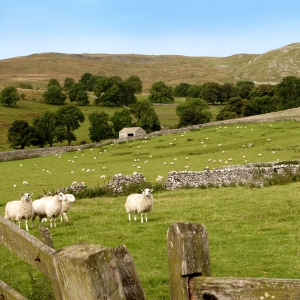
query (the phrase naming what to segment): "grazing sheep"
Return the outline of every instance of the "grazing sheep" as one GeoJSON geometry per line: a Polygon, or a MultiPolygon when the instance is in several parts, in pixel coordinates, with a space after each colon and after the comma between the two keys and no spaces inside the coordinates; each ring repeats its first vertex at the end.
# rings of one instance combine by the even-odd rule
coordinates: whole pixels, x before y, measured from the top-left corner
{"type": "Polygon", "coordinates": [[[134,220],[136,223],[136,214],[139,213],[141,214],[141,223],[143,223],[143,217],[145,213],[145,221],[148,222],[147,213],[151,211],[153,207],[153,200],[152,191],[154,191],[147,188],[143,190],[142,189],[142,194],[132,194],[128,196],[125,205],[126,212],[128,213],[128,218],[130,222],[131,220],[131,213],[134,213],[134,220]]]}
{"type": "Polygon", "coordinates": [[[60,215],[62,211],[62,201],[66,201],[66,195],[61,192],[57,192],[55,196],[45,196],[40,199],[33,201],[32,205],[33,205],[32,223],[32,227],[33,227],[36,216],[39,216],[39,227],[43,218],[50,218],[50,228],[52,228],[52,222],[54,218],[54,227],[56,227],[56,217],[60,215]]]}
{"type": "Polygon", "coordinates": [[[21,227],[21,219],[25,219],[26,227],[26,231],[28,231],[28,220],[31,219],[33,212],[33,208],[31,196],[34,193],[21,193],[21,197],[22,196],[20,201],[17,200],[8,202],[5,207],[5,218],[8,219],[13,219],[16,224],[16,221],[20,222],[19,223],[19,227],[21,227]]]}
{"type": "Polygon", "coordinates": [[[158,176],[156,179],[156,182],[161,182],[163,180],[163,176],[159,175],[158,176]]]}

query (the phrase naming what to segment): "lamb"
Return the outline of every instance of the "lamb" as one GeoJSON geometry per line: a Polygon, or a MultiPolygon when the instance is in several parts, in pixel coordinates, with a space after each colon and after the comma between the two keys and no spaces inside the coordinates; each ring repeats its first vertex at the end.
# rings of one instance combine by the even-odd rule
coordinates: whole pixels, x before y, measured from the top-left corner
{"type": "Polygon", "coordinates": [[[145,213],[145,221],[148,222],[147,213],[151,211],[153,207],[153,198],[152,194],[153,190],[147,188],[143,190],[142,189],[142,194],[132,194],[128,196],[125,205],[126,212],[128,213],[128,218],[130,222],[131,220],[131,213],[134,213],[134,220],[136,223],[136,214],[139,213],[141,214],[141,223],[143,223],[143,217],[145,213]]]}
{"type": "Polygon", "coordinates": [[[28,220],[31,219],[33,212],[33,208],[31,196],[34,193],[21,193],[21,197],[22,196],[20,201],[17,200],[8,202],[5,207],[5,218],[8,219],[13,219],[16,224],[16,221],[20,222],[19,223],[19,227],[21,227],[21,219],[25,219],[26,227],[26,231],[28,231],[28,220]]]}
{"type": "Polygon", "coordinates": [[[56,219],[62,212],[62,202],[67,200],[66,199],[66,195],[61,192],[57,192],[55,196],[45,196],[40,199],[33,201],[32,206],[33,204],[32,224],[32,228],[34,225],[34,221],[37,215],[38,217],[39,215],[39,227],[41,223],[42,218],[49,218],[50,220],[50,228],[52,228],[52,222],[54,223],[54,227],[56,227],[56,219]]]}

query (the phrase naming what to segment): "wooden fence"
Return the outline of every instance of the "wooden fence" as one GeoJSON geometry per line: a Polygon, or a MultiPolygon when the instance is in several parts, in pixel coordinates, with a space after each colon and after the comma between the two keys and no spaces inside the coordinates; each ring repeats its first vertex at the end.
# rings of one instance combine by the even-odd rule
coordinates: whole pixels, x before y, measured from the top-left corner
{"type": "MultiPolygon", "coordinates": [[[[0,216],[0,243],[50,278],[56,299],[79,300],[85,299],[90,300],[98,299],[117,300],[142,300],[146,299],[131,256],[124,245],[114,248],[109,248],[98,245],[82,243],[65,247],[56,251],[53,248],[52,240],[48,230],[42,227],[40,231],[40,241],[14,224],[0,216]]],[[[219,278],[211,277],[208,241],[208,236],[205,227],[199,224],[183,223],[175,223],[169,227],[167,237],[169,266],[170,300],[256,300],[300,300],[300,280],[286,279],[244,278],[219,278]]],[[[27,300],[24,297],[0,280],[0,300],[27,300]]]]}

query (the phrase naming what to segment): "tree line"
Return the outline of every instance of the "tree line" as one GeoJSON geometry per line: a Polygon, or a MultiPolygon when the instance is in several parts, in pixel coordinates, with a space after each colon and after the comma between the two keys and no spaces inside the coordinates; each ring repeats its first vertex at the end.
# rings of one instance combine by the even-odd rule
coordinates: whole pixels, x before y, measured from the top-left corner
{"type": "MultiPolygon", "coordinates": [[[[201,85],[190,85],[186,83],[182,83],[174,88],[174,96],[181,97],[186,97],[188,101],[194,101],[191,99],[201,99],[212,105],[218,103],[225,105],[216,118],[217,121],[237,118],[261,114],[283,110],[298,107],[300,106],[300,78],[293,76],[287,76],[282,79],[281,82],[275,85],[269,84],[256,84],[251,81],[239,81],[235,83],[226,83],[222,85],[214,82],[206,82],[201,85]]],[[[190,121],[180,124],[183,125],[191,125],[190,121]]]]}
{"type": "MultiPolygon", "coordinates": [[[[272,112],[300,106],[300,79],[294,76],[287,76],[278,84],[274,85],[268,84],[256,84],[251,81],[239,81],[235,83],[226,83],[222,85],[215,82],[207,82],[198,85],[194,84],[181,83],[175,87],[167,86],[162,80],[153,83],[147,100],[137,101],[136,94],[141,93],[143,88],[141,79],[137,76],[131,76],[124,80],[118,76],[96,76],[89,73],[84,73],[78,82],[69,77],[65,78],[63,86],[54,78],[50,79],[43,97],[44,103],[61,106],[56,112],[47,111],[33,119],[32,126],[23,120],[16,120],[8,130],[8,140],[14,148],[23,148],[29,145],[43,147],[47,145],[51,147],[54,143],[67,141],[69,146],[75,139],[74,130],[80,128],[80,123],[84,122],[84,116],[79,107],[91,104],[87,92],[92,92],[94,96],[94,105],[99,106],[106,106],[123,107],[123,109],[117,112],[111,117],[104,112],[94,112],[88,117],[90,122],[89,135],[92,142],[100,142],[101,140],[118,137],[118,133],[122,128],[135,126],[142,127],[147,133],[160,130],[160,121],[152,106],[153,103],[174,103],[174,97],[183,97],[187,100],[176,107],[176,113],[179,118],[178,127],[206,123],[211,121],[212,117],[208,104],[225,104],[215,120],[224,120],[272,112]],[[76,102],[77,105],[64,105],[67,98],[72,102],[76,102]]],[[[14,105],[25,95],[19,95],[16,88],[10,86],[4,88],[0,93],[0,102],[9,106],[14,105]]],[[[33,88],[30,85],[22,88],[33,88]]]]}

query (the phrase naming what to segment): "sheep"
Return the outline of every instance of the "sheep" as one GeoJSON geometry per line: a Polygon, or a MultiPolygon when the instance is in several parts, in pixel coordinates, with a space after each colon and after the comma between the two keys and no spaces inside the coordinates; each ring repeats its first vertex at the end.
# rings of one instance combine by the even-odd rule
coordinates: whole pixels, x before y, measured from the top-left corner
{"type": "Polygon", "coordinates": [[[16,221],[20,222],[19,223],[19,227],[21,227],[21,219],[25,219],[26,227],[26,231],[28,231],[28,220],[31,219],[33,212],[33,208],[31,196],[34,193],[21,193],[21,200],[16,200],[8,202],[5,207],[5,218],[8,219],[13,219],[16,224],[16,221]]]}
{"type": "Polygon", "coordinates": [[[60,220],[62,222],[64,218],[65,221],[69,221],[67,214],[67,213],[70,209],[73,203],[76,200],[74,195],[72,194],[65,194],[66,198],[66,201],[63,201],[62,204],[62,208],[60,220]]]}
{"type": "Polygon", "coordinates": [[[156,179],[156,182],[161,182],[163,180],[163,176],[159,175],[158,176],[156,179]]]}
{"type": "Polygon", "coordinates": [[[132,194],[128,196],[125,205],[126,212],[128,213],[128,218],[130,222],[131,220],[131,213],[134,213],[134,222],[136,222],[136,214],[139,213],[141,214],[141,223],[143,223],[143,217],[145,214],[145,221],[148,222],[147,214],[152,210],[153,206],[153,198],[152,194],[153,190],[148,188],[147,188],[143,190],[141,190],[143,194],[132,194]]]}
{"type": "MultiPolygon", "coordinates": [[[[68,221],[69,221],[69,219],[67,215],[67,213],[70,209],[73,203],[76,200],[74,195],[72,194],[65,194],[66,198],[66,201],[62,201],[62,208],[60,217],[60,221],[63,222],[63,220],[68,221]]],[[[43,218],[42,221],[43,222],[47,222],[47,218],[43,218]]],[[[41,199],[49,197],[47,196],[45,196],[41,199]]]]}
{"type": "Polygon", "coordinates": [[[41,223],[42,218],[50,218],[50,228],[52,228],[52,222],[54,218],[54,227],[56,227],[56,217],[60,215],[62,211],[62,201],[66,201],[66,195],[61,192],[57,192],[55,196],[45,196],[40,199],[33,201],[32,206],[33,204],[32,224],[32,228],[34,225],[34,221],[37,215],[38,217],[39,215],[39,227],[41,223]]]}

